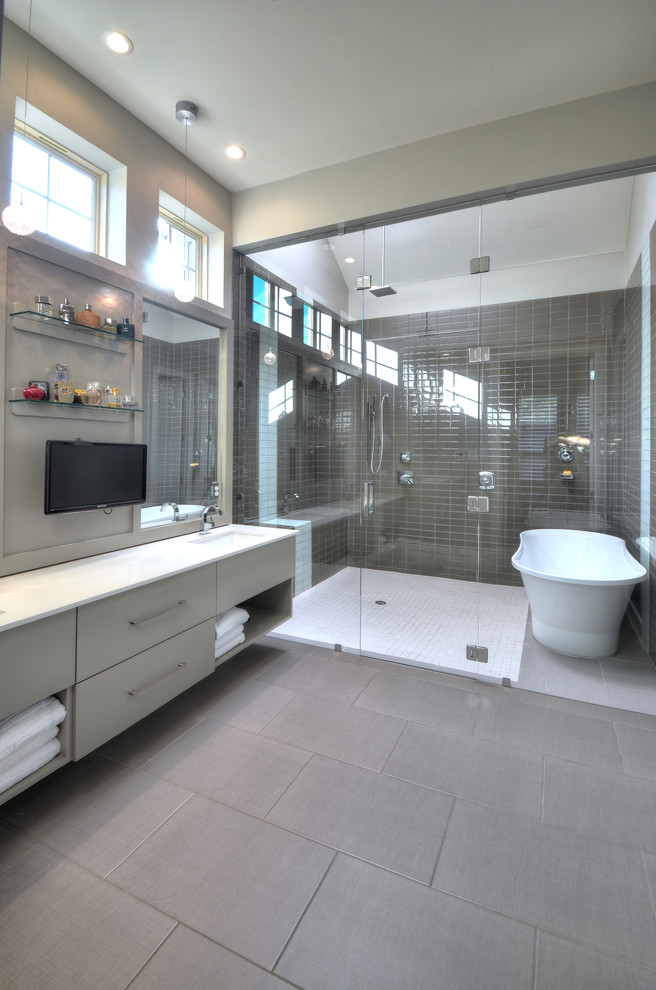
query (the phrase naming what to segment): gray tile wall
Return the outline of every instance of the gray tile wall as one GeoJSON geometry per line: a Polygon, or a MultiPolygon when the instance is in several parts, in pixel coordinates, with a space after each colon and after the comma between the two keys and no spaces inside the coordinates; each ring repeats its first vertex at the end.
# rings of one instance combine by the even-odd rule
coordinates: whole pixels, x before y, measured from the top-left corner
{"type": "Polygon", "coordinates": [[[191,341],[175,344],[145,336],[143,347],[143,384],[144,406],[143,436],[149,447],[147,490],[147,505],[157,505],[170,499],[178,503],[206,504],[211,495],[210,484],[216,477],[216,456],[219,379],[218,374],[219,343],[217,339],[191,341]]]}

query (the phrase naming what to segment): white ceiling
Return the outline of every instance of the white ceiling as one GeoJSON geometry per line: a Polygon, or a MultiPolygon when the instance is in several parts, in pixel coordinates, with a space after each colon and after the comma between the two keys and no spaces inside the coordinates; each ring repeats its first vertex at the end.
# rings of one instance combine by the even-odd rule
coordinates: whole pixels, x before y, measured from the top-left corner
{"type": "MultiPolygon", "coordinates": [[[[183,126],[175,120],[175,102],[184,98],[200,105],[200,117],[188,134],[188,156],[232,192],[320,167],[480,123],[656,79],[656,12],[654,0],[389,0],[117,0],[32,0],[32,35],[175,146],[184,147],[183,126]],[[121,29],[133,39],[135,52],[128,56],[114,56],[101,44],[104,31],[121,29]],[[229,143],[242,144],[248,155],[242,162],[230,162],[222,153],[229,143]]],[[[29,0],[5,0],[5,14],[26,29],[29,0]]]]}

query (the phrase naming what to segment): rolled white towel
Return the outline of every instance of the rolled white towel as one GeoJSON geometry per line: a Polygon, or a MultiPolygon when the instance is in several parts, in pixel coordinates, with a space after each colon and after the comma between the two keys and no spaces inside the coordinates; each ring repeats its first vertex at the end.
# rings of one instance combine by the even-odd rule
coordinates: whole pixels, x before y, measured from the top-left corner
{"type": "Polygon", "coordinates": [[[7,770],[0,774],[0,792],[4,791],[50,761],[60,752],[61,744],[59,738],[54,738],[43,744],[40,748],[23,759],[18,760],[7,770]]]}
{"type": "Polygon", "coordinates": [[[17,763],[22,761],[42,747],[44,744],[57,737],[59,728],[56,724],[39,732],[38,734],[22,743],[20,747],[10,754],[0,757],[0,776],[9,770],[17,763]]]}
{"type": "Polygon", "coordinates": [[[63,721],[66,716],[66,709],[57,698],[50,697],[0,721],[0,759],[4,758],[17,750],[23,743],[37,735],[43,730],[57,725],[63,721]]]}
{"type": "Polygon", "coordinates": [[[245,641],[245,634],[243,631],[228,639],[223,639],[215,644],[215,659],[217,659],[238,645],[245,641]]]}

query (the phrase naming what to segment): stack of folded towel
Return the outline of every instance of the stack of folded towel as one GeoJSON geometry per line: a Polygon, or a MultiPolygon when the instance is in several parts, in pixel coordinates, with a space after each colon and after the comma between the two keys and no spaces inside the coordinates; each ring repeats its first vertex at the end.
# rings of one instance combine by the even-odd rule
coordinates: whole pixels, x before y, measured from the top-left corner
{"type": "Polygon", "coordinates": [[[50,697],[33,705],[22,711],[0,720],[0,792],[4,791],[51,760],[60,752],[61,744],[57,737],[59,724],[63,721],[66,715],[66,710],[56,697],[50,697]]]}
{"type": "Polygon", "coordinates": [[[244,641],[245,637],[243,626],[249,619],[249,615],[246,610],[235,606],[217,615],[215,623],[215,659],[217,659],[244,641]]]}

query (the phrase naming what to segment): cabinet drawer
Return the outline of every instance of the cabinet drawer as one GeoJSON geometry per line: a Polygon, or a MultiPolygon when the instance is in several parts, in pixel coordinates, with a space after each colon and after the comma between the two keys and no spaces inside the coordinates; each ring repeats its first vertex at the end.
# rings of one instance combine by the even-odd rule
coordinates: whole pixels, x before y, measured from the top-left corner
{"type": "Polygon", "coordinates": [[[166,703],[214,670],[214,620],[210,619],[176,636],[77,685],[75,711],[75,760],[80,758],[166,703]]]}
{"type": "Polygon", "coordinates": [[[75,683],[75,612],[72,610],[34,622],[0,633],[0,719],[13,714],[75,683]]]}
{"type": "Polygon", "coordinates": [[[218,613],[275,585],[294,575],[295,567],[295,539],[287,539],[262,547],[256,547],[217,563],[217,590],[216,609],[218,613]]]}
{"type": "Polygon", "coordinates": [[[149,648],[215,615],[216,576],[215,565],[209,565],[83,606],[78,609],[77,679],[81,681],[149,648]]]}

